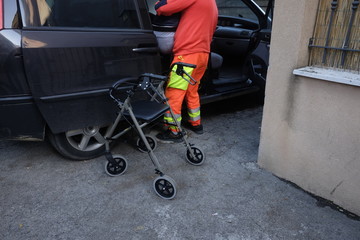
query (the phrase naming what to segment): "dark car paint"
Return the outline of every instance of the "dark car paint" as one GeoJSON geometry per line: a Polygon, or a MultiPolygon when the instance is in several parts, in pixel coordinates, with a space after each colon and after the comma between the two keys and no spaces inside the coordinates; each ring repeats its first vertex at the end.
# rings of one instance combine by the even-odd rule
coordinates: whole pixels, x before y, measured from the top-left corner
{"type": "Polygon", "coordinates": [[[22,56],[21,45],[21,34],[20,30],[2,30],[0,33],[0,55],[1,53],[0,62],[1,67],[0,72],[0,77],[1,81],[0,88],[0,97],[7,97],[19,95],[30,95],[30,90],[26,80],[25,73],[22,56]]]}
{"type": "Polygon", "coordinates": [[[98,32],[84,31],[80,32],[64,31],[45,31],[23,30],[23,54],[28,81],[35,100],[41,112],[53,133],[58,133],[85,126],[109,123],[114,119],[106,116],[117,111],[108,106],[113,106],[105,91],[100,97],[96,92],[96,97],[102,99],[92,99],[95,95],[94,90],[108,89],[115,80],[130,76],[136,76],[142,72],[160,72],[160,65],[152,64],[160,62],[158,55],[153,53],[139,53],[132,50],[143,47],[151,47],[156,48],[156,40],[150,31],[109,31],[98,32]],[[57,119],[73,119],[72,124],[65,123],[57,119]],[[39,43],[44,44],[44,47],[38,48],[39,43]],[[27,41],[31,39],[34,43],[27,41]],[[87,97],[83,98],[86,92],[87,97]]]}
{"type": "MultiPolygon", "coordinates": [[[[142,8],[138,13],[142,28],[138,30],[97,30],[78,28],[55,28],[46,30],[32,26],[26,26],[26,21],[18,22],[17,3],[13,0],[4,0],[4,9],[6,9],[4,17],[4,29],[0,31],[0,67],[0,114],[1,118],[0,137],[10,139],[44,139],[45,125],[49,126],[52,132],[57,133],[90,125],[103,125],[112,121],[116,112],[115,106],[110,100],[107,94],[108,89],[115,80],[128,76],[136,76],[143,72],[162,73],[155,37],[151,30],[148,14],[144,6],[144,1],[138,0],[138,5],[142,8]],[[65,122],[64,119],[72,119],[65,122]],[[20,30],[23,23],[24,27],[20,30]]],[[[202,95],[202,102],[210,102],[219,99],[240,95],[236,88],[233,92],[229,91],[226,97],[221,93],[210,96],[202,95]]],[[[241,94],[257,91],[257,86],[243,87],[241,94]]],[[[26,11],[22,11],[22,15],[26,15],[26,11]]],[[[24,20],[27,16],[22,16],[24,20]]]]}
{"type": "MultiPolygon", "coordinates": [[[[138,6],[142,6],[138,18],[145,20],[141,24],[143,29],[133,30],[104,29],[64,28],[39,28],[32,26],[28,26],[25,20],[23,29],[6,29],[1,31],[1,53],[7,56],[7,58],[1,57],[1,65],[0,110],[2,118],[0,136],[7,138],[43,138],[45,121],[53,133],[57,133],[85,126],[110,123],[114,118],[116,109],[107,94],[108,88],[118,79],[129,76],[136,76],[140,73],[145,72],[159,73],[161,69],[156,39],[152,32],[148,17],[143,9],[145,8],[144,1],[139,1],[138,6]],[[26,112],[29,118],[39,120],[40,124],[36,124],[32,121],[27,122],[27,131],[13,131],[18,129],[24,119],[19,112],[26,112]],[[71,121],[65,121],[61,119],[71,119],[71,121]],[[8,111],[12,108],[17,110],[8,111]]],[[[16,14],[15,1],[5,0],[4,8],[11,10],[12,14],[5,14],[5,27],[12,27],[16,14]]],[[[23,19],[27,19],[28,11],[22,11],[23,19]]]]}
{"type": "Polygon", "coordinates": [[[3,18],[4,24],[4,29],[0,31],[0,78],[1,82],[0,87],[0,116],[1,120],[0,131],[0,138],[10,139],[31,140],[43,140],[45,131],[45,122],[36,105],[33,98],[27,81],[22,57],[21,40],[21,30],[11,28],[19,24],[17,12],[17,2],[12,0],[5,0],[3,3],[4,14],[3,18]]]}
{"type": "Polygon", "coordinates": [[[26,80],[24,67],[22,58],[21,39],[21,29],[16,29],[18,26],[17,1],[9,0],[5,0],[3,3],[4,14],[3,18],[4,22],[4,29],[0,31],[0,77],[1,81],[0,88],[0,102],[4,96],[8,99],[5,100],[10,101],[9,97],[20,96],[28,95],[30,97],[31,93],[26,80]]]}

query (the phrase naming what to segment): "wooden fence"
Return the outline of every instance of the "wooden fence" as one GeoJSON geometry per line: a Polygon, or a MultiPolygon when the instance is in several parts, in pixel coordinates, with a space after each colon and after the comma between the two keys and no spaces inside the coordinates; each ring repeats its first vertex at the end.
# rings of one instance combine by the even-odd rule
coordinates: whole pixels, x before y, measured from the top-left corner
{"type": "Polygon", "coordinates": [[[320,0],[318,8],[316,23],[313,35],[309,42],[310,52],[310,66],[318,66],[345,69],[360,72],[360,25],[359,0],[320,0]]]}

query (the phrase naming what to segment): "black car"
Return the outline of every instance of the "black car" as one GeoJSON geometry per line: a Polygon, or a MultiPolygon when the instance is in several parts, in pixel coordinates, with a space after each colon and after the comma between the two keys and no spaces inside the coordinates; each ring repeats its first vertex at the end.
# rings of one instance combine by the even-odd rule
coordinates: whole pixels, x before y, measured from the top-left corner
{"type": "MultiPolygon", "coordinates": [[[[167,70],[170,56],[160,54],[151,21],[153,13],[154,0],[86,0],[0,0],[0,138],[10,140],[43,140],[48,137],[53,145],[63,156],[73,159],[88,159],[102,154],[104,150],[104,132],[114,119],[117,109],[108,95],[108,89],[118,79],[148,73],[163,74],[167,70]]],[[[271,23],[268,11],[264,11],[251,0],[218,0],[219,22],[212,43],[212,57],[200,88],[201,100],[203,104],[222,99],[263,90],[268,63],[270,33],[268,29],[271,23]]]]}

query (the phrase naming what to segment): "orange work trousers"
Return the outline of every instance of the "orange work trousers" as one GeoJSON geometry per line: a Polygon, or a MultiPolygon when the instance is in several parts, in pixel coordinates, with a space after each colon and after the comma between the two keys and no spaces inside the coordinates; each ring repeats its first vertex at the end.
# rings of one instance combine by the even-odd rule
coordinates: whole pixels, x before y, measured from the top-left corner
{"type": "MultiPolygon", "coordinates": [[[[180,123],[182,119],[181,113],[183,101],[185,100],[187,106],[188,120],[191,125],[195,126],[200,125],[201,121],[200,114],[200,100],[198,92],[200,81],[206,71],[209,57],[209,53],[196,53],[188,55],[176,56],[175,55],[171,65],[177,62],[182,62],[196,65],[196,68],[192,71],[191,75],[193,79],[195,79],[197,83],[195,85],[189,84],[187,90],[184,90],[167,86],[165,90],[165,95],[168,99],[169,104],[175,116],[176,120],[180,123]]],[[[164,118],[165,122],[169,123],[169,129],[174,132],[179,132],[178,128],[174,126],[175,122],[170,113],[171,112],[166,112],[164,118]]]]}

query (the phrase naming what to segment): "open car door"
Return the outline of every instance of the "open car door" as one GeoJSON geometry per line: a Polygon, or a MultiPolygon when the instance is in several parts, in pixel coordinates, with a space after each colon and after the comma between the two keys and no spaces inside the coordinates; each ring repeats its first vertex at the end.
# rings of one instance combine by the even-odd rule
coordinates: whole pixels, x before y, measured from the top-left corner
{"type": "Polygon", "coordinates": [[[54,134],[96,125],[103,125],[114,120],[115,106],[107,95],[108,89],[116,80],[130,76],[137,76],[142,73],[147,72],[156,73],[160,71],[160,60],[157,51],[157,44],[156,39],[151,30],[151,26],[144,0],[139,0],[19,0],[23,18],[23,26],[22,43],[27,79],[36,103],[46,122],[54,134]]]}
{"type": "Polygon", "coordinates": [[[266,11],[261,8],[252,0],[239,0],[235,1],[217,0],[219,15],[218,26],[214,34],[211,51],[215,53],[221,61],[217,69],[211,68],[211,74],[212,80],[211,85],[207,84],[206,89],[211,89],[214,93],[227,97],[235,96],[257,91],[264,86],[269,56],[270,30],[263,36],[268,38],[259,38],[263,32],[262,30],[271,24],[271,20],[268,16],[266,11]],[[258,83],[257,79],[258,74],[263,77],[263,81],[258,83]]]}

